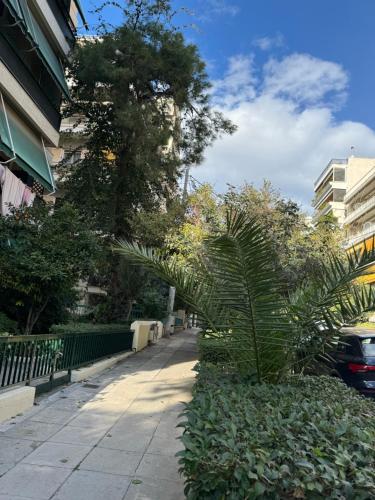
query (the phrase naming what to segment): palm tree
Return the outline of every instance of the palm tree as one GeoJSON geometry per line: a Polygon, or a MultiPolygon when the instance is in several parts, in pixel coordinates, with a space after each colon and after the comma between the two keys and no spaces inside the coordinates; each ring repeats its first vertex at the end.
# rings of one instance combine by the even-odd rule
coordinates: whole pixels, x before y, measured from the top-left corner
{"type": "Polygon", "coordinates": [[[322,264],[320,271],[314,278],[288,297],[283,293],[281,283],[265,232],[257,222],[243,213],[228,212],[225,233],[210,237],[206,240],[196,268],[184,266],[174,257],[163,251],[144,248],[135,243],[121,241],[116,249],[127,259],[148,269],[173,286],[182,299],[197,313],[205,327],[205,331],[202,342],[219,344],[227,356],[227,362],[242,373],[255,376],[258,383],[265,381],[278,381],[289,373],[301,370],[318,355],[327,355],[333,344],[339,337],[341,328],[375,306],[375,295],[371,287],[356,283],[357,278],[366,273],[375,260],[375,252],[366,250],[352,250],[344,262],[332,256],[328,264],[322,264]]]}

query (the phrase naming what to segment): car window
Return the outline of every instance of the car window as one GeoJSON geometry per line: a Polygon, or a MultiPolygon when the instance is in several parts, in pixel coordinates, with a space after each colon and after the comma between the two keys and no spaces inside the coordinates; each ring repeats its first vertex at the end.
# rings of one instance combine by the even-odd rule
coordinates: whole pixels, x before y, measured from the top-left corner
{"type": "Polygon", "coordinates": [[[349,337],[344,337],[338,342],[337,347],[337,351],[348,355],[359,355],[359,346],[357,340],[357,339],[349,337]]]}
{"type": "Polygon", "coordinates": [[[362,339],[361,344],[362,342],[362,346],[365,356],[375,356],[375,337],[370,337],[372,338],[366,338],[362,339]]]}

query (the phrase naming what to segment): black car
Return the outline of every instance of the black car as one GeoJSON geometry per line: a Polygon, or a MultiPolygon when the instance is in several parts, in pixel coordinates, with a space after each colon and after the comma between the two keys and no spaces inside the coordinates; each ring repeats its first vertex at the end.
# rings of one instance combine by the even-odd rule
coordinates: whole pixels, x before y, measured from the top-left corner
{"type": "Polygon", "coordinates": [[[354,333],[343,336],[337,346],[336,350],[332,353],[335,363],[335,369],[345,382],[349,386],[353,387],[365,395],[375,396],[375,332],[373,333],[354,333]]]}

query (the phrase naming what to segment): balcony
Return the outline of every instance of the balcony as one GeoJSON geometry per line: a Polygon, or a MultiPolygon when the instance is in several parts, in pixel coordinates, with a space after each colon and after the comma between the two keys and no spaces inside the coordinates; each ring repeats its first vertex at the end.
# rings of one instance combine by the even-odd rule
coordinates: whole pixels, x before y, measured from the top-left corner
{"type": "Polygon", "coordinates": [[[347,215],[345,219],[345,225],[351,224],[354,221],[366,213],[370,210],[375,207],[375,196],[373,196],[366,201],[357,208],[347,215]]]}
{"type": "Polygon", "coordinates": [[[69,9],[63,6],[61,2],[57,0],[47,0],[47,2],[66,40],[72,49],[75,42],[76,28],[70,18],[69,13],[69,9]]]}
{"type": "Polygon", "coordinates": [[[317,193],[316,191],[315,197],[313,201],[313,205],[315,209],[318,209],[319,207],[329,195],[329,194],[333,193],[333,182],[331,181],[327,183],[327,185],[322,189],[320,189],[317,193]]]}
{"type": "Polygon", "coordinates": [[[348,238],[344,244],[345,248],[349,248],[369,238],[374,236],[375,232],[375,223],[367,223],[365,228],[361,231],[360,231],[348,238]]]}
{"type": "Polygon", "coordinates": [[[345,203],[347,203],[355,196],[360,192],[371,182],[375,179],[375,168],[373,168],[363,177],[349,190],[348,191],[345,198],[345,203]]]}
{"type": "Polygon", "coordinates": [[[314,188],[316,189],[324,180],[333,169],[334,165],[346,165],[347,163],[347,159],[332,159],[328,164],[327,166],[323,171],[314,184],[314,188]]]}
{"type": "Polygon", "coordinates": [[[0,34],[0,59],[8,69],[21,84],[25,90],[33,100],[51,124],[56,130],[59,130],[60,124],[60,114],[59,107],[55,107],[48,97],[48,92],[44,91],[22,60],[18,52],[12,48],[7,39],[0,34]]]}

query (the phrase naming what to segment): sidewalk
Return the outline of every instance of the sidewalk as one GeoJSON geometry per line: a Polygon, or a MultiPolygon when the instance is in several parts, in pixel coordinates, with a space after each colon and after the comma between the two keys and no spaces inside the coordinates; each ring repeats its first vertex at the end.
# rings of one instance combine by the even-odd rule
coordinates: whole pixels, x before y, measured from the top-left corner
{"type": "Polygon", "coordinates": [[[179,475],[175,453],[183,447],[177,438],[181,431],[176,428],[179,414],[183,408],[182,401],[188,401],[194,378],[192,369],[196,362],[195,334],[191,330],[174,335],[171,339],[161,339],[158,345],[147,348],[88,381],[71,385],[48,397],[41,398],[38,407],[0,427],[0,500],[46,499],[61,500],[183,500],[183,481],[179,475]]]}

